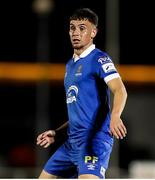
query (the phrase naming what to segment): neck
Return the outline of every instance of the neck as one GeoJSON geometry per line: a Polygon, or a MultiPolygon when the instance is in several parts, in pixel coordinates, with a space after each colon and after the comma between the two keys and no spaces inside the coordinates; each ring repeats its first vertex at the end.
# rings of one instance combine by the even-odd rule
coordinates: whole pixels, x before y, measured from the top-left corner
{"type": "Polygon", "coordinates": [[[74,54],[78,55],[79,56],[90,46],[94,43],[92,42],[89,43],[89,44],[85,46],[78,49],[74,49],[74,54]]]}

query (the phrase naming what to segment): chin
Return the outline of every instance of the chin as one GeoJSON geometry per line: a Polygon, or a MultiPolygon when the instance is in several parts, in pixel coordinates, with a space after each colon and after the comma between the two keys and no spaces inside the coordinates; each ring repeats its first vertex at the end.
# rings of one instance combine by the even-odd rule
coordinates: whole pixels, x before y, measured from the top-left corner
{"type": "Polygon", "coordinates": [[[72,45],[74,49],[81,49],[82,47],[83,46],[76,44],[74,44],[72,45]]]}

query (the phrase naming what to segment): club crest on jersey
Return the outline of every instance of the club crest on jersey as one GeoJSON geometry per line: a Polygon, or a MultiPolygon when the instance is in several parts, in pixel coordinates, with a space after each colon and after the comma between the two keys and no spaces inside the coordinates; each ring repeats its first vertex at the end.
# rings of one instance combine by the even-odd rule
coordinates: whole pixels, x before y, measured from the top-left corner
{"type": "Polygon", "coordinates": [[[105,56],[98,59],[99,64],[100,63],[103,64],[108,62],[112,62],[113,61],[109,58],[111,57],[105,56]]]}
{"type": "Polygon", "coordinates": [[[78,93],[78,88],[74,85],[73,85],[69,87],[66,95],[66,103],[69,104],[75,102],[76,102],[76,100],[78,93]]]}
{"type": "Polygon", "coordinates": [[[82,65],[79,65],[75,74],[75,76],[81,76],[82,74],[82,65]]]}

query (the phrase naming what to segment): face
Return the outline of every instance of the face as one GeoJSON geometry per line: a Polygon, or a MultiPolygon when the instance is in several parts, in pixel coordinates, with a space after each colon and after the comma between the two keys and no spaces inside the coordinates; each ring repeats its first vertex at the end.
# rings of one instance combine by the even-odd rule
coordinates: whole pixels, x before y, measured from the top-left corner
{"type": "Polygon", "coordinates": [[[93,43],[93,40],[96,35],[97,31],[96,27],[90,22],[87,20],[71,20],[70,23],[70,28],[69,33],[71,42],[74,49],[81,49],[85,50],[85,49],[90,46],[89,45],[93,43]]]}

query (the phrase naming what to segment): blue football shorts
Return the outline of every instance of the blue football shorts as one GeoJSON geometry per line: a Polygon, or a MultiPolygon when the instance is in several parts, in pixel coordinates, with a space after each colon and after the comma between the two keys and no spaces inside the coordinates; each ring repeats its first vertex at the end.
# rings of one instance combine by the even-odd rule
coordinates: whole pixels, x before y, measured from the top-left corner
{"type": "Polygon", "coordinates": [[[61,145],[58,149],[51,157],[47,162],[44,167],[44,171],[48,172],[50,174],[55,175],[61,178],[76,178],[80,175],[85,174],[92,174],[97,176],[100,178],[105,178],[105,172],[108,167],[109,160],[112,149],[112,145],[106,142],[104,142],[99,139],[96,139],[90,142],[83,142],[69,143],[68,139],[62,146],[61,145]]]}

